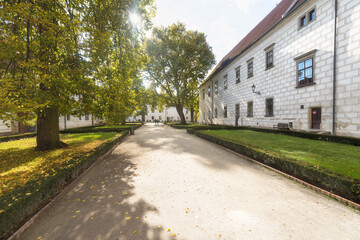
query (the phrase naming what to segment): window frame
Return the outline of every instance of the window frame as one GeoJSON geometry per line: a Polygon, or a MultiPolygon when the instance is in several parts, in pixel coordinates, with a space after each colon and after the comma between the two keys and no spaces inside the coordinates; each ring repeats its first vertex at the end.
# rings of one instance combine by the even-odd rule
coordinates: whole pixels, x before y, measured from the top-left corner
{"type": "Polygon", "coordinates": [[[205,99],[205,94],[206,96],[205,92],[205,89],[203,89],[203,99],[205,99]]]}
{"type": "Polygon", "coordinates": [[[316,11],[315,7],[309,11],[307,15],[308,15],[308,19],[307,22],[310,23],[316,20],[316,11]],[[314,18],[312,19],[310,19],[312,11],[314,14],[314,18]]]}
{"type": "Polygon", "coordinates": [[[227,106],[228,105],[224,106],[224,110],[223,115],[224,113],[223,117],[225,118],[228,118],[228,111],[227,106]]]}
{"type": "Polygon", "coordinates": [[[272,97],[268,97],[270,98],[266,98],[265,101],[265,117],[274,117],[274,98],[272,97]],[[268,111],[268,100],[272,100],[271,109],[271,111],[272,112],[268,111]]]}
{"type": "Polygon", "coordinates": [[[235,104],[235,118],[240,118],[240,103],[236,103],[238,104],[235,104]]]}
{"type": "Polygon", "coordinates": [[[241,82],[241,76],[240,67],[242,66],[237,66],[239,67],[235,68],[235,77],[236,81],[235,79],[235,84],[237,84],[241,82]]]}
{"type": "Polygon", "coordinates": [[[304,28],[307,24],[307,14],[303,15],[299,18],[299,29],[300,29],[304,28]]]}
{"type": "Polygon", "coordinates": [[[85,116],[85,120],[88,121],[90,120],[89,114],[86,114],[85,116]]]}
{"type": "MultiPolygon", "coordinates": [[[[316,84],[316,75],[315,77],[316,70],[315,72],[316,65],[315,61],[316,57],[316,53],[317,49],[316,49],[309,52],[295,58],[294,59],[294,60],[296,64],[296,88],[300,88],[313,85],[316,84]],[[304,71],[309,68],[306,68],[305,66],[305,62],[310,59],[312,59],[312,82],[310,82],[306,83],[306,80],[304,84],[299,84],[299,64],[303,62],[304,62],[304,71]]],[[[306,79],[305,76],[304,75],[304,79],[306,79]]]]}
{"type": "Polygon", "coordinates": [[[248,101],[247,104],[247,117],[249,118],[254,116],[254,109],[253,105],[254,107],[253,101],[248,101]],[[251,103],[251,112],[248,110],[250,110],[249,107],[251,103]]]}
{"type": "Polygon", "coordinates": [[[218,81],[215,81],[214,84],[214,90],[215,94],[218,94],[218,81]]]}
{"type": "Polygon", "coordinates": [[[223,77],[224,79],[224,90],[228,89],[228,75],[227,74],[223,77]]]}
{"type": "Polygon", "coordinates": [[[254,63],[253,58],[252,58],[248,60],[247,63],[247,77],[248,79],[254,76],[254,63]],[[251,66],[252,71],[250,74],[249,68],[251,66]]]}
{"type": "Polygon", "coordinates": [[[215,108],[215,114],[214,118],[218,118],[218,110],[219,109],[215,108]]]}
{"type": "Polygon", "coordinates": [[[208,86],[208,97],[211,97],[211,86],[208,86]]]}

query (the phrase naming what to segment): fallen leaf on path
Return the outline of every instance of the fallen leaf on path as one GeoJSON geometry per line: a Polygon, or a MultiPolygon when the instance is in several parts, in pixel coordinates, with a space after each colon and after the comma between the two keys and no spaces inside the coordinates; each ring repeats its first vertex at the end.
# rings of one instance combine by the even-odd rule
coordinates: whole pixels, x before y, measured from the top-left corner
{"type": "Polygon", "coordinates": [[[131,217],[126,217],[125,220],[127,221],[131,219],[131,217]]]}
{"type": "Polygon", "coordinates": [[[169,232],[172,230],[169,228],[166,230],[169,232]]]}
{"type": "Polygon", "coordinates": [[[173,233],[172,236],[175,237],[177,236],[176,233],[173,233]]]}
{"type": "Polygon", "coordinates": [[[134,231],[133,234],[136,234],[137,231],[134,231]]]}

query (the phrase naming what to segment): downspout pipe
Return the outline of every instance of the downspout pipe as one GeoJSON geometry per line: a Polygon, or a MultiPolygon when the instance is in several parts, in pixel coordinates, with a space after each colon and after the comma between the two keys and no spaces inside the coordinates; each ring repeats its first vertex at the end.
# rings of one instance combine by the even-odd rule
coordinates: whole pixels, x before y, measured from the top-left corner
{"type": "Polygon", "coordinates": [[[212,81],[211,88],[212,103],[211,116],[211,124],[214,124],[213,121],[214,105],[214,83],[212,79],[211,83],[212,81]]]}
{"type": "Polygon", "coordinates": [[[337,77],[336,79],[337,70],[336,72],[337,62],[337,28],[338,8],[338,0],[334,0],[334,37],[333,64],[333,94],[332,119],[332,135],[336,135],[336,83],[337,77]]]}

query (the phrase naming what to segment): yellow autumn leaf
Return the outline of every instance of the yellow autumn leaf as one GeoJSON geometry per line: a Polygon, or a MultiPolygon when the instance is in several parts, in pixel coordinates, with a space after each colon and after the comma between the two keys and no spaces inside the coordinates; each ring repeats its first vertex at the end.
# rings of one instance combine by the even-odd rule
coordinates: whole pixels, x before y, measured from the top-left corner
{"type": "Polygon", "coordinates": [[[137,231],[134,231],[133,234],[136,234],[137,231]]]}
{"type": "Polygon", "coordinates": [[[169,232],[172,230],[169,228],[166,230],[169,232]]]}

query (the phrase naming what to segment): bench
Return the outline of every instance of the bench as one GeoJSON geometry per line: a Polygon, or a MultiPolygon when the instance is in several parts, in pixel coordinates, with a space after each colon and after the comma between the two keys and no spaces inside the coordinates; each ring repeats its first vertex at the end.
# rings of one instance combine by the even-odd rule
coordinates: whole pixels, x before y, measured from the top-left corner
{"type": "Polygon", "coordinates": [[[289,130],[289,124],[287,123],[278,123],[277,125],[273,125],[274,130],[275,129],[284,130],[289,130]]]}

